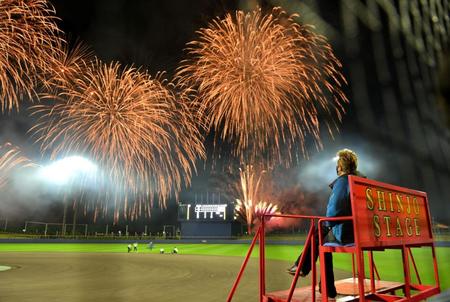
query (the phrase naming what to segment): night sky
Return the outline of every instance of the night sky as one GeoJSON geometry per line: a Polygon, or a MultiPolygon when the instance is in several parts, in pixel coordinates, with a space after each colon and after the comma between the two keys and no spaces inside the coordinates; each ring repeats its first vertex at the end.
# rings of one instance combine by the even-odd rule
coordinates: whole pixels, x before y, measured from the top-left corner
{"type": "MultiPolygon", "coordinates": [[[[436,93],[430,91],[422,68],[417,76],[410,67],[404,75],[400,73],[398,53],[389,37],[388,19],[381,14],[382,30],[374,34],[366,28],[364,22],[357,21],[359,31],[356,36],[346,33],[337,2],[319,1],[314,7],[322,18],[315,24],[320,31],[323,22],[337,30],[320,32],[327,35],[338,57],[344,65],[343,70],[349,82],[346,92],[352,103],[347,109],[348,114],[344,119],[340,134],[333,140],[324,137],[324,150],[319,152],[313,151],[308,161],[300,157],[301,173],[294,168],[284,173],[292,178],[289,185],[294,185],[300,179],[305,185],[315,187],[311,191],[325,191],[313,186],[318,183],[325,184],[324,177],[317,178],[318,168],[340,148],[349,147],[360,153],[367,177],[430,192],[433,202],[432,211],[441,222],[449,218],[448,191],[450,179],[450,134],[444,122],[428,121],[435,118],[424,114],[423,106],[424,96],[431,99],[430,106],[438,108],[436,93]],[[414,85],[412,100],[403,104],[414,104],[410,107],[402,104],[402,90],[406,80],[414,85]],[[392,78],[387,80],[378,75],[380,65],[385,65],[392,78]],[[386,112],[395,112],[399,111],[397,125],[390,118],[386,112]],[[425,139],[417,136],[418,131],[414,124],[421,124],[425,139]],[[386,49],[386,57],[380,60],[379,49],[386,49]],[[421,146],[406,150],[408,145],[414,145],[419,139],[421,146]],[[400,103],[399,110],[391,106],[395,100],[400,103]],[[405,130],[406,136],[402,138],[401,132],[400,128],[405,130]],[[440,156],[435,156],[438,147],[440,156]],[[417,90],[419,84],[424,87],[417,90]],[[375,125],[369,125],[372,119],[375,125]]],[[[166,72],[166,77],[170,80],[183,56],[186,43],[194,39],[196,30],[207,25],[212,18],[240,8],[245,1],[222,1],[200,0],[193,1],[103,0],[85,0],[79,1],[51,0],[60,19],[59,26],[67,34],[70,41],[79,40],[91,47],[96,56],[105,62],[118,61],[125,65],[132,65],[146,69],[153,75],[162,71],[166,72]]],[[[0,119],[1,139],[19,145],[30,158],[40,159],[38,147],[26,132],[35,122],[28,115],[27,105],[23,105],[19,113],[14,112],[0,119]]],[[[212,176],[203,170],[204,165],[199,164],[199,176],[193,178],[192,187],[181,194],[182,199],[204,198],[207,191],[219,193],[224,191],[222,185],[229,175],[217,173],[212,176]]],[[[60,217],[61,205],[56,201],[41,211],[27,212],[24,207],[23,212],[33,216],[47,216],[50,220],[60,217]]],[[[176,208],[171,200],[171,205],[166,213],[155,211],[154,223],[162,223],[162,216],[174,221],[176,208]]],[[[442,76],[439,81],[446,91],[441,93],[444,105],[448,100],[448,76],[442,76]]],[[[283,1],[262,1],[264,10],[283,1]]],[[[437,74],[448,72],[448,68],[442,68],[447,59],[441,66],[435,67],[437,74]]],[[[327,181],[333,178],[333,169],[327,177],[327,181]]],[[[408,46],[401,40],[404,49],[408,50],[408,46]]],[[[326,193],[322,203],[322,209],[326,202],[326,193]]]]}
{"type": "Polygon", "coordinates": [[[183,49],[186,43],[194,39],[196,30],[207,25],[211,18],[222,15],[226,12],[237,8],[237,1],[210,1],[206,0],[194,1],[132,1],[120,0],[72,1],[50,1],[56,8],[57,16],[61,18],[60,27],[73,38],[78,38],[92,48],[98,57],[106,62],[117,61],[129,65],[141,66],[154,74],[159,71],[166,71],[170,77],[183,55],[183,49]]]}

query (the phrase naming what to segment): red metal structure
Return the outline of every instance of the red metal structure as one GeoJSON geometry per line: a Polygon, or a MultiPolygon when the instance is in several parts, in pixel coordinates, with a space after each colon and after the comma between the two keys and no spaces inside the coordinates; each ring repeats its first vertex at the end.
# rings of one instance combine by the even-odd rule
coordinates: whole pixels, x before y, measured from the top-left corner
{"type": "MultiPolygon", "coordinates": [[[[408,189],[355,176],[349,176],[349,180],[352,210],[353,216],[337,217],[332,217],[272,214],[264,217],[281,217],[288,219],[310,219],[310,228],[305,242],[304,250],[311,248],[312,263],[315,258],[315,232],[319,231],[319,263],[325,263],[325,253],[352,253],[353,278],[338,281],[335,283],[339,293],[339,284],[349,283],[357,288],[356,293],[352,296],[347,297],[346,301],[421,301],[440,292],[438,270],[434,245],[427,195],[423,192],[408,189]],[[400,249],[402,254],[404,278],[403,282],[390,282],[381,280],[374,261],[373,251],[383,251],[387,249],[400,249]],[[321,229],[321,224],[330,220],[339,221],[351,221],[353,224],[355,244],[344,246],[322,242],[321,229]],[[432,253],[435,285],[423,285],[411,249],[411,248],[430,247],[432,253]],[[364,253],[368,253],[369,279],[365,278],[364,259],[364,253]],[[411,262],[418,284],[412,283],[411,276],[411,262]]],[[[236,279],[226,301],[231,301],[236,290],[256,242],[259,241],[259,302],[301,301],[328,301],[324,265],[320,265],[321,293],[316,293],[315,289],[317,282],[316,267],[312,264],[311,279],[311,287],[295,288],[299,278],[300,269],[296,271],[289,290],[270,293],[266,293],[265,286],[265,219],[263,216],[261,225],[255,235],[236,279]]],[[[300,268],[305,261],[303,253],[298,266],[300,268]]]]}

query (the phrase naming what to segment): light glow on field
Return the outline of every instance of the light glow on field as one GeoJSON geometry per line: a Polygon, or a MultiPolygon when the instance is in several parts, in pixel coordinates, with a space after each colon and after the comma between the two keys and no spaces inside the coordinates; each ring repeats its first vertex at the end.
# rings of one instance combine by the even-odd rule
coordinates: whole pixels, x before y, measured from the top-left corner
{"type": "Polygon", "coordinates": [[[87,159],[79,156],[71,156],[56,161],[48,165],[41,168],[39,172],[39,176],[45,180],[54,184],[63,185],[67,183],[77,177],[85,177],[90,175],[94,175],[97,171],[97,166],[93,163],[87,159]]]}

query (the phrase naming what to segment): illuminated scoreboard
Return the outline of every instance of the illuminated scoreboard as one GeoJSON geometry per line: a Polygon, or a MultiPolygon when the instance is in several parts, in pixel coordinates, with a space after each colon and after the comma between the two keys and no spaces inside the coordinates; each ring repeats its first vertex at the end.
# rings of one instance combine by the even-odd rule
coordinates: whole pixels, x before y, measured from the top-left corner
{"type": "Polygon", "coordinates": [[[234,216],[229,212],[233,209],[232,205],[224,203],[220,204],[183,204],[179,203],[178,220],[183,221],[203,220],[202,221],[214,220],[219,221],[217,220],[225,221],[229,220],[234,216]]]}
{"type": "Polygon", "coordinates": [[[195,211],[196,219],[200,219],[200,218],[203,214],[203,219],[208,219],[223,218],[223,220],[226,220],[226,214],[227,204],[199,204],[195,205],[195,211]]]}
{"type": "Polygon", "coordinates": [[[178,210],[178,222],[180,223],[181,237],[186,238],[222,239],[227,238],[233,238],[240,232],[241,228],[240,224],[233,219],[234,203],[201,203],[193,202],[191,203],[179,203],[178,210]]]}

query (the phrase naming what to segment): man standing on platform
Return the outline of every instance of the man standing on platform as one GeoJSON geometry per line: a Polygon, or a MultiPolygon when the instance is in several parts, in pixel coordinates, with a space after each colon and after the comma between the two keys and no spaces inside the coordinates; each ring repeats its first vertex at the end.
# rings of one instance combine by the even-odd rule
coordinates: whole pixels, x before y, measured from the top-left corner
{"type": "MultiPolygon", "coordinates": [[[[348,181],[348,175],[359,175],[357,168],[357,155],[352,151],[348,149],[338,150],[337,157],[336,172],[338,176],[330,185],[332,191],[328,201],[326,217],[352,216],[351,212],[350,191],[348,181]]],[[[328,222],[322,229],[323,240],[327,236],[330,230],[332,230],[336,243],[343,245],[354,242],[353,233],[353,227],[351,222],[328,222]]],[[[325,253],[326,284],[329,298],[333,298],[337,296],[336,288],[334,284],[334,277],[332,257],[332,253],[325,253]]],[[[305,256],[305,260],[298,274],[303,277],[309,274],[311,267],[311,249],[304,250],[305,256]]],[[[317,230],[315,235],[315,244],[314,248],[315,260],[318,256],[319,235],[317,230]]],[[[288,273],[295,275],[298,267],[301,255],[300,255],[294,265],[288,269],[288,273]]]]}

